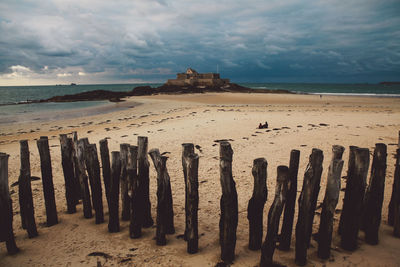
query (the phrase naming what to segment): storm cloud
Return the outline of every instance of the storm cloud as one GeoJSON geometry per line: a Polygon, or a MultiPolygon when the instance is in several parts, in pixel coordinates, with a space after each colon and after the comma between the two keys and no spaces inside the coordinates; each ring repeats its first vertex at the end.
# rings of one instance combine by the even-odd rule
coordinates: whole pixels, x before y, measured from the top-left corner
{"type": "Polygon", "coordinates": [[[218,65],[221,75],[237,82],[377,82],[385,80],[400,80],[400,4],[399,0],[387,1],[357,0],[351,1],[328,0],[310,1],[251,1],[192,1],[176,0],[96,1],[92,0],[18,1],[1,0],[0,8],[0,85],[17,84],[49,84],[70,82],[97,83],[162,82],[191,66],[200,72],[215,72],[218,65]]]}

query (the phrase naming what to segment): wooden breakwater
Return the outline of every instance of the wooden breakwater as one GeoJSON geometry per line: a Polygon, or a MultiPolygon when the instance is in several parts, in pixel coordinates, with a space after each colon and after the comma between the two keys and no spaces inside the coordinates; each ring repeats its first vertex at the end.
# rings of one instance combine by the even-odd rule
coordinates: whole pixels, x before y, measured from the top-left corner
{"type": "MultiPolygon", "coordinates": [[[[153,225],[149,193],[149,155],[152,161],[157,174],[156,244],[162,246],[168,244],[168,235],[175,233],[173,203],[170,179],[167,167],[167,157],[157,149],[148,150],[148,137],[139,137],[137,145],[121,144],[120,151],[109,152],[107,140],[103,139],[99,142],[101,165],[98,155],[96,144],[91,144],[87,138],[78,139],[76,132],[72,137],[60,134],[61,154],[61,163],[64,176],[67,213],[75,213],[80,200],[82,200],[84,218],[92,219],[94,209],[96,225],[104,222],[103,187],[105,192],[109,214],[108,221],[109,232],[120,232],[120,220],[130,220],[129,234],[131,238],[140,238],[142,229],[153,225]]],[[[294,246],[293,261],[300,266],[307,264],[307,251],[313,234],[312,227],[321,183],[324,152],[314,147],[310,155],[298,201],[298,216],[293,235],[300,152],[292,149],[288,166],[278,166],[272,205],[269,207],[265,239],[263,223],[264,208],[268,195],[268,189],[266,185],[268,164],[265,158],[254,159],[252,171],[254,182],[253,194],[248,203],[247,217],[249,222],[249,249],[260,250],[260,266],[276,266],[273,256],[276,248],[287,251],[294,246]],[[278,231],[282,220],[281,232],[278,231]],[[294,236],[294,244],[290,244],[294,236]]],[[[357,241],[360,231],[365,232],[365,242],[374,245],[379,244],[379,229],[382,219],[382,208],[387,166],[387,146],[379,142],[375,147],[371,161],[369,148],[350,147],[344,200],[337,233],[334,233],[334,217],[341,187],[341,176],[344,162],[342,156],[345,148],[338,145],[332,146],[332,157],[329,166],[320,222],[315,238],[318,244],[318,258],[329,260],[332,236],[338,234],[341,238],[340,246],[345,250],[354,251],[360,246],[357,241]]],[[[219,235],[221,261],[225,264],[231,264],[235,259],[236,233],[238,225],[238,198],[232,171],[234,152],[229,142],[223,140],[220,144],[220,175],[221,189],[219,235]]],[[[198,253],[199,244],[198,227],[202,220],[198,216],[199,191],[198,186],[199,156],[194,152],[194,144],[186,143],[182,145],[182,157],[183,181],[185,185],[185,231],[183,236],[187,244],[187,253],[198,253]]],[[[34,238],[39,234],[36,228],[32,195],[29,152],[28,142],[24,139],[20,144],[20,155],[21,165],[19,181],[19,199],[22,228],[26,229],[29,238],[34,238]]],[[[14,238],[12,206],[8,182],[8,155],[0,152],[0,241],[5,242],[9,254],[16,254],[19,250],[14,238]]],[[[51,166],[51,158],[47,137],[41,137],[37,142],[40,158],[47,223],[48,228],[58,223],[51,166]]],[[[400,147],[395,154],[396,160],[391,199],[388,209],[388,224],[393,226],[393,235],[400,238],[400,147]]]]}

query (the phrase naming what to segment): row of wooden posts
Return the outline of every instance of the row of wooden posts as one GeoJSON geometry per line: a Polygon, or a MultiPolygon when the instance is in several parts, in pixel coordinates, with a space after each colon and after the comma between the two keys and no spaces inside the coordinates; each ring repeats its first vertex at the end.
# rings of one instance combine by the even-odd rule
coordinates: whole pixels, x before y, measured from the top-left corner
{"type": "MultiPolygon", "coordinates": [[[[130,221],[129,233],[131,238],[139,238],[143,229],[152,226],[151,207],[149,195],[149,170],[148,153],[152,160],[157,173],[157,196],[156,241],[157,245],[166,245],[166,235],[175,233],[173,203],[169,174],[166,165],[168,157],[161,155],[158,149],[148,150],[148,137],[138,137],[138,145],[120,144],[120,151],[111,151],[111,163],[109,153],[107,139],[100,140],[101,169],[96,144],[90,144],[87,138],[78,139],[75,131],[72,138],[62,133],[60,139],[67,208],[68,213],[75,213],[77,205],[82,198],[84,218],[92,218],[94,208],[96,225],[104,222],[100,168],[102,173],[109,213],[108,232],[116,232],[120,231],[119,212],[120,194],[122,206],[121,220],[130,221]]],[[[266,158],[258,158],[254,160],[252,171],[254,179],[254,188],[252,196],[248,203],[249,237],[249,250],[261,250],[260,266],[273,266],[273,256],[275,248],[286,251],[290,249],[294,219],[300,151],[291,150],[289,166],[278,166],[274,200],[269,210],[266,236],[263,243],[263,212],[268,193],[266,184],[268,164],[266,158]],[[280,219],[283,212],[283,221],[280,234],[278,236],[280,219]]],[[[370,158],[369,149],[350,146],[345,194],[338,230],[341,240],[341,248],[351,251],[356,250],[359,230],[364,231],[366,243],[377,245],[384,192],[386,171],[387,146],[379,142],[375,147],[368,187],[367,180],[370,158]]],[[[302,189],[298,202],[299,207],[297,223],[295,229],[295,263],[302,266],[307,263],[307,251],[310,243],[322,172],[323,151],[313,148],[304,176],[302,189]]],[[[223,140],[220,144],[220,178],[222,193],[220,204],[221,213],[219,226],[220,232],[221,260],[226,263],[234,262],[236,239],[236,230],[238,223],[238,204],[236,188],[232,173],[233,151],[229,142],[223,140]]],[[[318,233],[316,237],[318,244],[318,256],[323,259],[329,259],[333,228],[333,219],[339,198],[344,147],[335,144],[332,149],[333,154],[329,167],[318,233]]],[[[187,253],[198,253],[198,175],[199,157],[194,151],[194,145],[186,142],[182,147],[182,163],[185,186],[185,227],[184,238],[187,242],[187,253]]],[[[22,227],[27,230],[29,238],[37,236],[32,195],[29,151],[28,142],[24,139],[20,144],[21,166],[19,180],[19,201],[22,227]]],[[[5,241],[9,253],[13,254],[18,252],[14,237],[12,224],[13,215],[8,183],[8,155],[0,152],[0,241],[5,241]]],[[[54,191],[50,151],[47,137],[41,137],[37,142],[40,158],[43,189],[46,210],[47,226],[56,225],[58,221],[54,191]]],[[[396,152],[396,161],[392,194],[389,206],[388,223],[394,226],[394,235],[400,237],[400,147],[396,152]]]]}

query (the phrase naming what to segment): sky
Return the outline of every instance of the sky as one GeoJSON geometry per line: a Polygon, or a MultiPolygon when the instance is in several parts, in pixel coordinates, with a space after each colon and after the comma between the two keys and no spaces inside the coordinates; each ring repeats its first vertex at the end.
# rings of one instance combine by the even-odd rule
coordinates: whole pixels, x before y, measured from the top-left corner
{"type": "Polygon", "coordinates": [[[211,1],[165,0],[51,0],[0,0],[0,86],[23,85],[67,84],[72,82],[81,84],[163,82],[190,67],[200,72],[219,72],[223,78],[229,78],[234,82],[376,83],[382,81],[400,81],[400,0],[394,0],[248,0],[244,1],[228,0],[211,1]]]}

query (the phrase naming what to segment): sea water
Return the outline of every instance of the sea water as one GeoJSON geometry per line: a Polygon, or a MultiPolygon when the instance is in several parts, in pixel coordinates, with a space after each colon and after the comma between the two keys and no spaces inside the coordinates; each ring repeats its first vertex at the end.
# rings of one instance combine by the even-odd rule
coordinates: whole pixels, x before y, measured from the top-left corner
{"type": "MultiPolygon", "coordinates": [[[[65,85],[43,86],[0,86],[0,124],[40,120],[49,120],[61,118],[68,116],[71,117],[85,115],[94,115],[99,112],[110,112],[114,109],[123,109],[123,105],[106,101],[89,101],[54,103],[41,103],[21,104],[34,100],[46,99],[50,97],[96,90],[121,91],[129,91],[138,86],[144,86],[148,85],[154,87],[160,86],[162,84],[100,84],[96,85],[65,85]],[[105,109],[94,108],[105,105],[112,105],[112,107],[105,109]],[[77,111],[85,109],[84,113],[77,111]]],[[[305,83],[240,83],[240,85],[256,89],[279,89],[288,90],[297,93],[315,94],[324,95],[328,94],[333,95],[354,95],[378,97],[400,97],[400,84],[389,85],[377,84],[327,84],[305,83]]]]}

